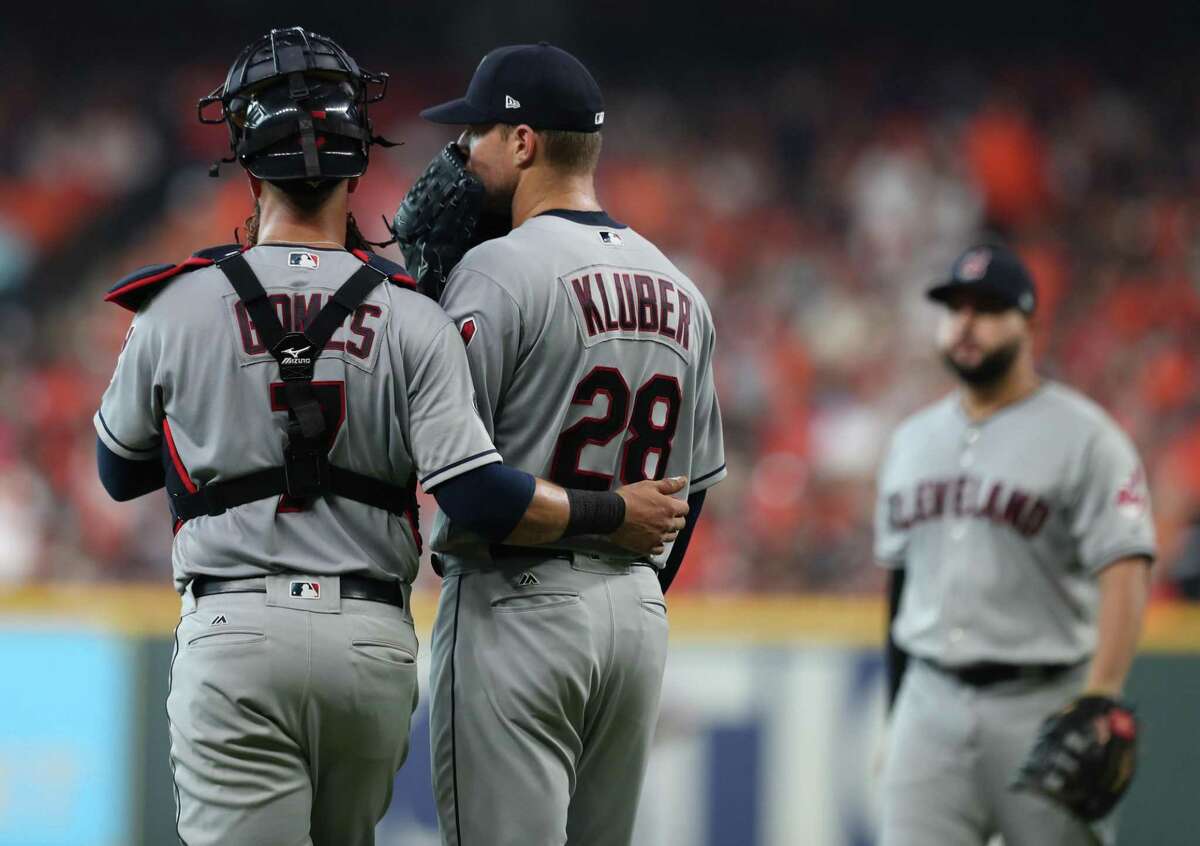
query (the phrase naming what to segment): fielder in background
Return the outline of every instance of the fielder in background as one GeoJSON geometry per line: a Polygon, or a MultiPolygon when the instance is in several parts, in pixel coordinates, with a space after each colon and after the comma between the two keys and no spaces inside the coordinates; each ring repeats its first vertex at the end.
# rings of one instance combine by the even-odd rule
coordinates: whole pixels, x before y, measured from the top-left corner
{"type": "Polygon", "coordinates": [[[961,389],[907,419],[895,432],[879,475],[875,554],[891,574],[888,664],[892,706],[883,782],[883,846],[981,846],[1000,833],[1008,846],[1067,846],[1113,842],[1115,822],[1110,813],[1131,779],[1137,730],[1132,713],[1119,699],[1139,638],[1155,544],[1145,474],[1130,440],[1101,408],[1075,391],[1037,375],[1032,352],[1036,293],[1028,272],[1014,253],[995,245],[968,250],[953,266],[952,278],[927,292],[947,309],[938,330],[938,348],[961,389]]]}
{"type": "Polygon", "coordinates": [[[393,781],[408,749],[410,720],[417,701],[416,641],[408,600],[421,555],[414,492],[418,481],[456,521],[483,536],[531,542],[559,540],[565,532],[613,532],[609,542],[645,553],[672,539],[686,505],[647,482],[614,492],[567,491],[504,466],[476,410],[470,372],[458,330],[436,303],[418,293],[402,268],[368,252],[347,210],[348,196],[366,170],[373,137],[366,107],[386,89],[386,75],[365,72],[331,39],[297,28],[273,31],[249,45],[232,65],[224,84],[201,102],[201,120],[229,125],[233,158],[246,168],[257,207],[247,230],[249,244],[205,249],[182,264],[149,267],[120,282],[107,298],[137,313],[96,419],[100,478],[115,499],[128,499],[166,486],[175,523],[172,563],[183,606],[175,640],[168,708],[179,839],[190,846],[369,846],[390,799],[393,781]]]}
{"type": "Polygon", "coordinates": [[[565,485],[604,493],[623,482],[651,479],[687,498],[692,508],[677,540],[649,556],[629,555],[596,535],[537,548],[490,544],[451,514],[438,513],[433,545],[445,578],[433,637],[432,714],[434,784],[443,842],[452,846],[616,846],[630,842],[661,689],[669,628],[663,594],[678,570],[706,490],[725,476],[720,416],[713,381],[714,322],[701,293],[653,244],[602,210],[593,185],[605,112],[598,85],[583,65],[570,54],[544,43],[496,49],[480,62],[464,98],[422,112],[431,121],[468,126],[411,191],[397,215],[395,231],[420,284],[441,301],[463,335],[484,423],[508,463],[565,485]],[[455,221],[476,199],[495,217],[511,219],[512,233],[477,245],[456,265],[455,245],[437,238],[470,236],[471,226],[444,225],[444,212],[455,221]],[[690,487],[673,487],[669,478],[691,477],[690,487]]]}

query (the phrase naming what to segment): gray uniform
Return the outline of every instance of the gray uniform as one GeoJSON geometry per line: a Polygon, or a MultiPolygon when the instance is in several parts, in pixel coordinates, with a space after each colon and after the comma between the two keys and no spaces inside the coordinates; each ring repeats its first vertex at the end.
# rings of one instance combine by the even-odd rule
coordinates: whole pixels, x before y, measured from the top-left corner
{"type": "MultiPolygon", "coordinates": [[[[415,636],[408,607],[340,597],[340,577],[350,574],[400,582],[406,599],[419,559],[416,514],[401,516],[342,498],[319,498],[303,508],[276,496],[178,525],[172,554],[175,581],[183,596],[168,704],[181,838],[189,845],[368,844],[389,801],[394,775],[407,753],[409,721],[417,699],[415,636]],[[228,578],[267,576],[267,592],[194,597],[188,583],[200,575],[228,578]]],[[[138,312],[95,421],[97,432],[109,449],[129,459],[144,459],[163,451],[174,472],[194,486],[282,464],[286,414],[277,390],[278,366],[259,340],[243,306],[220,270],[206,267],[177,278],[138,312]]],[[[403,487],[417,478],[426,488],[500,458],[475,411],[468,368],[458,330],[436,304],[415,292],[381,283],[337,331],[316,363],[314,386],[322,403],[341,407],[329,455],[332,463],[403,487]]],[[[272,245],[253,248],[244,255],[274,303],[286,331],[301,327],[362,263],[348,252],[272,245]]]]}
{"type": "MultiPolygon", "coordinates": [[[[432,716],[434,783],[444,843],[465,846],[550,846],[567,842],[597,846],[628,843],[658,705],[667,639],[665,604],[655,573],[666,557],[640,562],[597,537],[556,544],[561,554],[532,552],[504,558],[438,513],[433,544],[446,573],[433,639],[432,716]]],[[[725,477],[720,417],[711,374],[715,330],[706,303],[696,287],[647,240],[599,213],[551,213],[530,219],[511,234],[473,249],[453,273],[442,302],[465,340],[482,417],[508,464],[569,487],[607,490],[642,479],[687,474],[696,493],[725,477]]]]}
{"type": "Polygon", "coordinates": [[[983,844],[991,833],[1002,833],[1009,844],[1084,844],[1112,838],[1112,821],[1091,831],[1042,798],[1008,790],[1018,767],[1030,750],[1040,721],[1079,694],[1097,638],[1098,572],[1127,556],[1155,556],[1155,541],[1144,472],[1130,440],[1098,405],[1065,386],[1047,382],[1030,396],[978,423],[968,420],[955,394],[910,417],[896,431],[879,475],[875,555],[884,566],[906,568],[904,591],[892,631],[897,644],[912,657],[895,706],[884,780],[883,843],[893,846],[983,844]],[[1059,665],[1064,669],[974,688],[951,671],[982,664],[1059,665]]]}

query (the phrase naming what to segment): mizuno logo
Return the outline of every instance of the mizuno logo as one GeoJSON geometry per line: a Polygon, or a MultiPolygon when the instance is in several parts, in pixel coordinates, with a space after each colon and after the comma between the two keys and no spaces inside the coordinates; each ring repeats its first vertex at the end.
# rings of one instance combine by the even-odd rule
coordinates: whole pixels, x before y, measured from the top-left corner
{"type": "Polygon", "coordinates": [[[281,351],[291,358],[297,357],[312,347],[308,346],[299,348],[286,348],[281,351]]]}

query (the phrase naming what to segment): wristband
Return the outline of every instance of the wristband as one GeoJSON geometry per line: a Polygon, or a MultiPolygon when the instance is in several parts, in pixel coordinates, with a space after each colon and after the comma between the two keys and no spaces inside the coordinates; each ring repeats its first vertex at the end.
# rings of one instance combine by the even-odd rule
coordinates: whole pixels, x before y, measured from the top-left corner
{"type": "Polygon", "coordinates": [[[582,535],[605,535],[614,532],[623,524],[625,517],[625,500],[615,492],[601,491],[591,491],[567,488],[566,492],[570,511],[567,526],[563,533],[563,538],[582,535]]]}

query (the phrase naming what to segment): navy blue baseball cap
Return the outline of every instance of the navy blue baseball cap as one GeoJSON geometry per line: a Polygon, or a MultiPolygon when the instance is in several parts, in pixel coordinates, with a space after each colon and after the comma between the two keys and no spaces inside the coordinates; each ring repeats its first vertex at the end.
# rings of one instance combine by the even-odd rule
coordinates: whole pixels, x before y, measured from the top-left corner
{"type": "Polygon", "coordinates": [[[500,123],[512,125],[527,124],[535,129],[589,132],[601,131],[604,121],[604,104],[598,84],[584,65],[568,52],[544,42],[534,45],[516,45],[497,48],[486,55],[477,68],[464,97],[423,110],[420,116],[434,123],[462,125],[500,123]]]}
{"type": "Polygon", "coordinates": [[[927,290],[928,299],[944,303],[961,293],[975,294],[1030,315],[1035,311],[1037,299],[1034,283],[1025,265],[1013,251],[998,245],[981,245],[969,249],[954,262],[950,279],[936,284],[927,290]]]}

